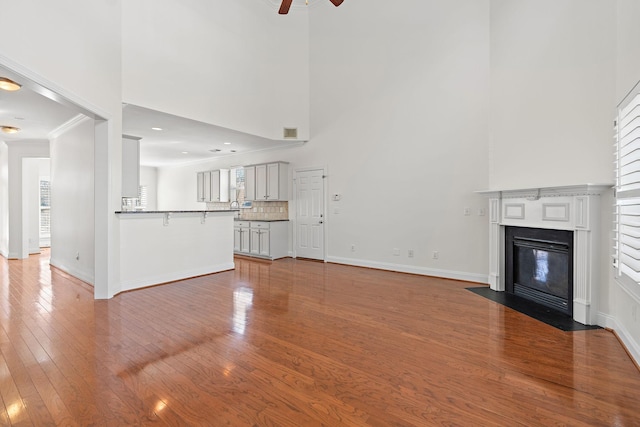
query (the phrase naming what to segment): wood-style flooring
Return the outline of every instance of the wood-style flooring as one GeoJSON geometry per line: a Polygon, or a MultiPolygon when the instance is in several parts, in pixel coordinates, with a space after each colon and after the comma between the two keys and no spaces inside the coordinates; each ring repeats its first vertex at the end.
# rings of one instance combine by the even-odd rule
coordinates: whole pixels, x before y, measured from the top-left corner
{"type": "Polygon", "coordinates": [[[471,283],[284,258],[270,263],[236,259],[236,270],[121,294],[108,301],[95,301],[89,286],[49,266],[47,253],[24,260],[0,260],[0,425],[129,426],[142,425],[209,426],[640,426],[640,373],[614,335],[605,329],[566,333],[465,290],[471,283]]]}

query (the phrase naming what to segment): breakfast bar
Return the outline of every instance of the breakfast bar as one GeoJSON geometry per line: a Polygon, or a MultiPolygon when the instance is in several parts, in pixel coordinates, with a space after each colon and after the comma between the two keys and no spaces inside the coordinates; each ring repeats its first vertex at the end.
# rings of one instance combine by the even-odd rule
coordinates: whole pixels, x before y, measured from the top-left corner
{"type": "Polygon", "coordinates": [[[235,269],[233,243],[234,217],[238,210],[208,210],[186,211],[119,211],[115,212],[119,219],[120,233],[120,272],[121,292],[202,275],[235,269]]]}

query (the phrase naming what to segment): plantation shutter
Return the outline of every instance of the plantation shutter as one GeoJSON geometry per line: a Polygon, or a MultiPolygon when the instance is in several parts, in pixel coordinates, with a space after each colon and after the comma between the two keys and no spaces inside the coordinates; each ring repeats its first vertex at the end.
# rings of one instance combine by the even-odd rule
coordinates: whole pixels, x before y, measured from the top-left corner
{"type": "Polygon", "coordinates": [[[637,284],[640,284],[640,89],[637,84],[634,89],[618,107],[615,129],[615,142],[616,200],[614,220],[614,265],[617,269],[619,277],[627,277],[637,284]]]}

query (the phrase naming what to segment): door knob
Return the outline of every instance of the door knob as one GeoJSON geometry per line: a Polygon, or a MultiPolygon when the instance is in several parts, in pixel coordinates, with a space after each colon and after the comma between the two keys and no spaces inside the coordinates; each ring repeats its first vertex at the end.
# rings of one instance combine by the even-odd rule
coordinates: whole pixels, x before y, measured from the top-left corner
{"type": "Polygon", "coordinates": [[[323,224],[323,221],[321,220],[320,219],[319,224],[323,224]]]}

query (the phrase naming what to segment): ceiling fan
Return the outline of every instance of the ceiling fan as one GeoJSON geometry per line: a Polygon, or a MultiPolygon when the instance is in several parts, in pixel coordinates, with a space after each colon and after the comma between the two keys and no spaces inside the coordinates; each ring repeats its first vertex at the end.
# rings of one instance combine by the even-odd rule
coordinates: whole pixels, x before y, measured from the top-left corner
{"type": "MultiPolygon", "coordinates": [[[[293,1],[294,0],[282,0],[282,2],[281,6],[279,10],[279,14],[286,14],[288,13],[290,8],[293,1]]],[[[330,0],[336,7],[342,4],[344,0],[330,0]]]]}

